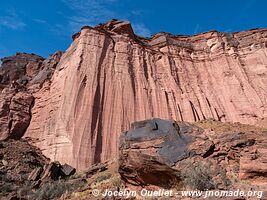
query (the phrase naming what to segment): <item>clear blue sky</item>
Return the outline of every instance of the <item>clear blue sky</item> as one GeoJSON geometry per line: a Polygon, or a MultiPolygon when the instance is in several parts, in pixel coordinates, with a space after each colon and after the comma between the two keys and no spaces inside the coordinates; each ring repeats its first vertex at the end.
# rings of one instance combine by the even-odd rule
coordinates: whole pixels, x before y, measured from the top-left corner
{"type": "Polygon", "coordinates": [[[162,31],[170,32],[174,34],[185,34],[190,35],[211,30],[216,30],[226,32],[231,32],[245,30],[253,28],[267,28],[267,0],[178,0],[76,0],[0,0],[0,57],[12,55],[16,52],[20,52],[35,53],[46,57],[58,50],[66,50],[71,42],[71,35],[79,30],[81,26],[87,24],[92,26],[113,18],[120,19],[126,19],[132,22],[135,32],[140,35],[147,36],[162,31]]]}

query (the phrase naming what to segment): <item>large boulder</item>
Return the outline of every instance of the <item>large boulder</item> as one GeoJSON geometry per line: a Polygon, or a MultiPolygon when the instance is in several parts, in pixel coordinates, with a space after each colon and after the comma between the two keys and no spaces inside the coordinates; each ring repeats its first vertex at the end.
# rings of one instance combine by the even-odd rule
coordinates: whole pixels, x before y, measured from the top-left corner
{"type": "Polygon", "coordinates": [[[201,190],[220,189],[224,190],[237,188],[260,190],[267,191],[266,178],[266,132],[262,132],[261,128],[239,124],[234,124],[217,122],[213,120],[197,124],[198,126],[183,122],[176,122],[172,120],[151,119],[133,123],[130,130],[123,132],[120,138],[119,171],[123,180],[128,184],[140,186],[153,185],[166,188],[170,188],[176,186],[201,190]],[[242,183],[247,180],[246,188],[242,183]]]}
{"type": "Polygon", "coordinates": [[[65,164],[61,166],[61,170],[64,176],[70,176],[74,174],[75,174],[76,170],[76,169],[71,166],[67,164],[65,164]]]}
{"type": "Polygon", "coordinates": [[[203,134],[203,130],[197,127],[184,122],[180,122],[178,123],[172,120],[151,119],[151,120],[140,121],[133,123],[131,129],[128,131],[123,133],[120,139],[120,166],[119,170],[123,178],[127,181],[133,184],[142,185],[151,184],[166,187],[176,184],[180,179],[180,174],[174,167],[176,163],[193,155],[199,155],[204,156],[214,144],[203,134]]]}

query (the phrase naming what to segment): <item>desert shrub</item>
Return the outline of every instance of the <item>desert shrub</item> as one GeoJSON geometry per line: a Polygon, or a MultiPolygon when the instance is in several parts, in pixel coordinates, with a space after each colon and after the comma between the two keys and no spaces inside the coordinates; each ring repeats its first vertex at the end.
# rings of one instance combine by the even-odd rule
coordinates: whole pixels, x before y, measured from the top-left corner
{"type": "Polygon", "coordinates": [[[117,176],[111,179],[112,185],[113,187],[120,188],[122,184],[121,177],[119,176],[117,176]]]}
{"type": "Polygon", "coordinates": [[[57,198],[63,195],[69,188],[68,184],[63,183],[65,182],[59,181],[57,181],[53,183],[47,183],[45,184],[40,188],[35,191],[33,195],[31,195],[32,199],[41,200],[52,199],[57,198]]]}
{"type": "Polygon", "coordinates": [[[212,179],[212,174],[211,169],[209,165],[202,162],[198,162],[194,164],[190,163],[188,166],[181,171],[181,176],[183,181],[185,185],[190,187],[190,188],[199,190],[203,191],[205,190],[214,189],[215,188],[215,184],[213,180],[212,179]]]}
{"type": "Polygon", "coordinates": [[[48,200],[57,198],[61,197],[64,193],[70,193],[80,188],[84,185],[84,182],[77,180],[79,181],[74,181],[70,182],[64,181],[59,180],[51,183],[47,183],[42,186],[41,188],[37,189],[31,197],[33,198],[31,199],[42,200],[48,200]]]}
{"type": "Polygon", "coordinates": [[[82,188],[85,184],[84,182],[80,180],[76,180],[66,181],[58,180],[60,181],[49,182],[44,184],[39,188],[35,190],[32,190],[32,185],[31,183],[27,183],[19,189],[18,188],[17,194],[19,198],[26,198],[30,200],[47,200],[56,199],[60,197],[64,194],[73,192],[80,188],[82,188]]]}
{"type": "Polygon", "coordinates": [[[21,198],[25,196],[29,195],[33,193],[32,189],[32,185],[31,182],[25,182],[25,184],[17,190],[17,196],[21,198]]]}
{"type": "Polygon", "coordinates": [[[106,173],[102,174],[96,177],[95,181],[97,182],[101,182],[110,178],[111,178],[112,174],[110,173],[106,173]]]}
{"type": "Polygon", "coordinates": [[[15,184],[11,183],[7,183],[9,182],[5,183],[2,185],[0,185],[0,194],[3,193],[1,194],[5,195],[11,192],[16,190],[16,188],[15,184]]]}

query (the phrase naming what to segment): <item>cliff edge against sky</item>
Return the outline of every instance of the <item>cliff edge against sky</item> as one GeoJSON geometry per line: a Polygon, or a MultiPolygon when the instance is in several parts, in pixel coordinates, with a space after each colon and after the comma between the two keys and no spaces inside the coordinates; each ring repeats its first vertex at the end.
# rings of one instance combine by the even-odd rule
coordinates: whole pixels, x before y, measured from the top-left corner
{"type": "Polygon", "coordinates": [[[267,29],[255,29],[247,31],[234,33],[223,33],[212,31],[192,36],[172,35],[168,33],[159,33],[149,38],[142,38],[135,35],[129,22],[114,20],[93,28],[88,26],[82,28],[80,32],[73,36],[73,42],[65,53],[58,52],[46,60],[34,55],[18,54],[17,56],[4,58],[0,72],[1,87],[0,110],[0,133],[1,139],[22,137],[31,139],[31,143],[40,148],[44,154],[53,160],[58,160],[72,165],[79,169],[83,169],[94,163],[104,161],[118,154],[118,138],[121,132],[130,128],[130,124],[135,121],[155,117],[192,122],[210,118],[225,122],[236,122],[261,126],[266,126],[267,112],[267,29]],[[5,67],[11,64],[22,70],[18,75],[15,70],[5,67]],[[23,60],[24,64],[16,65],[18,58],[23,60]],[[18,135],[14,129],[22,131],[18,135]]]}

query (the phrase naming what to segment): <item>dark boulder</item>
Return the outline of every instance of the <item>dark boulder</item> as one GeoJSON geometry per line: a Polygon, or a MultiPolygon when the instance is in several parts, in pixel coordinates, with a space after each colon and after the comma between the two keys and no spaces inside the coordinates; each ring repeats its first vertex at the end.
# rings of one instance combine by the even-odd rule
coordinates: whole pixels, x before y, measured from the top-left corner
{"type": "Polygon", "coordinates": [[[132,184],[141,185],[151,184],[165,187],[169,187],[180,182],[180,178],[179,171],[173,167],[178,162],[194,155],[203,155],[210,149],[213,144],[202,134],[203,130],[195,126],[182,122],[178,123],[172,120],[150,119],[152,120],[147,120],[133,123],[131,129],[128,131],[123,133],[120,139],[120,148],[119,171],[123,179],[132,184]]]}
{"type": "Polygon", "coordinates": [[[65,164],[61,166],[61,170],[64,176],[70,176],[74,174],[75,174],[76,170],[76,169],[71,166],[67,164],[65,164]]]}

